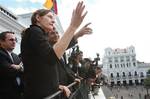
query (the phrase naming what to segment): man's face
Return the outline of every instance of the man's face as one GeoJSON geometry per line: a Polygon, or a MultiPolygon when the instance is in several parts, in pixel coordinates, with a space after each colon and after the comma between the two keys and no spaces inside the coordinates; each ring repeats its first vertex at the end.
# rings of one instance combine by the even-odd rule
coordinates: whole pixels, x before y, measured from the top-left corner
{"type": "Polygon", "coordinates": [[[7,33],[4,41],[1,41],[1,47],[2,47],[7,50],[10,51],[11,51],[15,48],[17,40],[16,39],[15,35],[11,33],[7,33]]]}
{"type": "Polygon", "coordinates": [[[50,32],[48,33],[49,41],[52,45],[56,43],[59,39],[60,36],[59,35],[57,31],[52,31],[54,32],[50,32]]]}

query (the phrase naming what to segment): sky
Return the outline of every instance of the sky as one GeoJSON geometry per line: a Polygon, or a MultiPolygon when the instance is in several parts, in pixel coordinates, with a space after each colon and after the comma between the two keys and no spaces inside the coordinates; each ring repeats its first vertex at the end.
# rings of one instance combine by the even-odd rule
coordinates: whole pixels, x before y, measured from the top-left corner
{"type": "MultiPolygon", "coordinates": [[[[84,53],[84,57],[89,57],[93,58],[96,57],[96,53],[99,53],[101,58],[103,57],[105,48],[110,47],[113,49],[119,48],[122,49],[126,48],[132,45],[133,46],[135,47],[136,55],[137,60],[144,62],[150,63],[150,36],[149,38],[150,30],[150,0],[83,0],[86,7],[85,8],[88,12],[87,16],[85,17],[84,21],[81,26],[81,27],[87,23],[89,22],[93,23],[89,26],[93,29],[93,34],[84,36],[81,38],[79,38],[79,44],[80,48],[84,53]]],[[[4,6],[5,7],[15,14],[20,14],[32,12],[36,10],[36,9],[43,8],[43,3],[44,5],[45,0],[0,0],[0,5],[4,6]]],[[[58,11],[58,15],[60,19],[63,29],[66,30],[70,22],[72,11],[75,7],[77,3],[80,0],[57,0],[58,11]]]]}

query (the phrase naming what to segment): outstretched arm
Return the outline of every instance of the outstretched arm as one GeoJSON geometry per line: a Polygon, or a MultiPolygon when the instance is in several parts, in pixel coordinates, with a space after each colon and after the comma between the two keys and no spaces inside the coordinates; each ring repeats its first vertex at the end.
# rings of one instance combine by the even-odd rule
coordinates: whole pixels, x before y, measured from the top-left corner
{"type": "Polygon", "coordinates": [[[67,48],[75,33],[75,32],[81,24],[83,20],[87,13],[87,11],[84,13],[83,14],[85,6],[83,3],[83,0],[81,3],[80,1],[77,5],[75,10],[73,10],[71,21],[71,22],[68,28],[62,37],[53,47],[56,54],[59,59],[61,58],[67,48]]]}

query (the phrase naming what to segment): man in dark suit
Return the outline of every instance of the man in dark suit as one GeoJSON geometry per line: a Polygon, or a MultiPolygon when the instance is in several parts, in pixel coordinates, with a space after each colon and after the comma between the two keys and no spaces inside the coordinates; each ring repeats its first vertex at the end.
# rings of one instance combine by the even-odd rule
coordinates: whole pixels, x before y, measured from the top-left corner
{"type": "Polygon", "coordinates": [[[13,32],[7,31],[6,32],[2,32],[0,35],[0,46],[1,44],[0,49],[0,99],[20,99],[21,97],[21,93],[20,86],[21,82],[20,75],[22,68],[23,67],[19,65],[20,63],[21,62],[19,58],[16,54],[12,52],[15,47],[16,43],[16,38],[13,32]]]}

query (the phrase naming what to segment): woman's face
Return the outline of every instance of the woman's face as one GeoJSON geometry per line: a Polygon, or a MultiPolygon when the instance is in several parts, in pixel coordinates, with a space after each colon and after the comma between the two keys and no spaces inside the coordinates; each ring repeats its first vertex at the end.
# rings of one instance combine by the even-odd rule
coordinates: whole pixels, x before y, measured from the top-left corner
{"type": "Polygon", "coordinates": [[[51,12],[47,13],[46,15],[42,16],[37,16],[37,20],[39,25],[45,30],[45,32],[53,31],[54,27],[54,22],[55,24],[54,18],[54,14],[51,12]]]}

